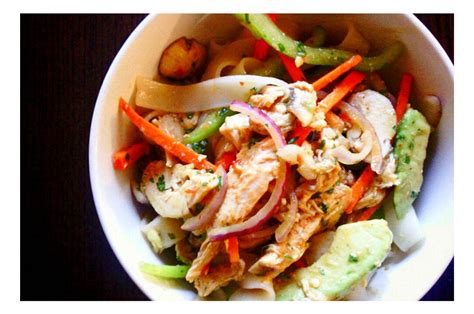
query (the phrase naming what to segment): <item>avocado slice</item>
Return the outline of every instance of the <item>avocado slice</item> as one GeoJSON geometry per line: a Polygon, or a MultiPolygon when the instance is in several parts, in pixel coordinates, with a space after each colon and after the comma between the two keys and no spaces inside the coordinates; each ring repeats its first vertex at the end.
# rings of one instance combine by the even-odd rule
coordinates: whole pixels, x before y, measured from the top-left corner
{"type": "Polygon", "coordinates": [[[298,269],[293,276],[277,288],[276,300],[286,301],[295,300],[332,300],[342,298],[356,284],[365,278],[370,272],[379,267],[390,250],[393,236],[385,220],[379,219],[359,222],[342,225],[337,229],[332,243],[328,251],[324,254],[313,264],[305,268],[298,269]]]}
{"type": "Polygon", "coordinates": [[[394,202],[397,218],[402,219],[407,213],[420,191],[423,180],[423,164],[426,157],[426,152],[430,131],[430,126],[424,116],[418,111],[414,109],[409,109],[404,115],[399,124],[396,137],[396,142],[394,152],[397,162],[397,167],[396,172],[400,182],[394,189],[394,202]]]}

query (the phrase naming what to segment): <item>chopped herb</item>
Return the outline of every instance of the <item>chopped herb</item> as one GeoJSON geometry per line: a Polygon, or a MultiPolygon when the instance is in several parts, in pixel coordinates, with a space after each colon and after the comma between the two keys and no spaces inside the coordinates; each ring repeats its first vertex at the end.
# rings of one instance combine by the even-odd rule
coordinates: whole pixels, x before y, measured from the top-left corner
{"type": "Polygon", "coordinates": [[[220,109],[218,113],[218,115],[222,117],[226,117],[228,114],[230,110],[228,107],[224,107],[220,109]]]}
{"type": "Polygon", "coordinates": [[[187,134],[192,132],[194,129],[195,128],[188,128],[190,129],[185,129],[185,133],[187,134]]]}
{"type": "Polygon", "coordinates": [[[306,54],[306,50],[304,48],[304,44],[302,42],[298,41],[296,41],[296,45],[297,55],[300,56],[305,56],[306,54]]]}
{"type": "Polygon", "coordinates": [[[276,277],[280,280],[289,280],[291,278],[290,275],[284,272],[282,273],[281,273],[276,277]]]}
{"type": "Polygon", "coordinates": [[[316,139],[316,135],[317,135],[315,131],[312,131],[309,135],[308,137],[308,141],[311,142],[312,142],[316,139]]]}
{"type": "Polygon", "coordinates": [[[335,185],[338,186],[341,184],[340,180],[339,182],[338,180],[335,185]]]}
{"type": "Polygon", "coordinates": [[[371,270],[373,270],[377,268],[377,265],[373,264],[370,269],[371,270]]]}
{"type": "Polygon", "coordinates": [[[204,140],[194,143],[191,144],[191,148],[196,152],[199,154],[204,154],[207,148],[208,144],[208,143],[207,139],[204,139],[204,140]]]}
{"type": "Polygon", "coordinates": [[[286,254],[285,253],[284,258],[289,260],[293,260],[293,258],[288,254],[286,254]]]}
{"type": "Polygon", "coordinates": [[[406,138],[405,135],[401,134],[400,133],[397,137],[397,140],[404,140],[406,138]]]}
{"type": "Polygon", "coordinates": [[[166,187],[165,186],[164,176],[162,174],[158,179],[157,186],[158,190],[162,192],[163,191],[164,191],[166,187]]]}
{"type": "Polygon", "coordinates": [[[203,181],[202,186],[204,186],[204,187],[208,185],[208,182],[204,182],[203,181]]]}
{"type": "Polygon", "coordinates": [[[186,112],[186,116],[188,119],[192,119],[194,115],[194,113],[192,112],[188,112],[187,114],[186,112]]]}
{"type": "Polygon", "coordinates": [[[217,189],[219,192],[222,186],[222,176],[218,176],[218,180],[217,189]]]}
{"type": "Polygon", "coordinates": [[[330,188],[329,191],[328,189],[326,193],[331,194],[334,192],[334,188],[330,188]]]}
{"type": "Polygon", "coordinates": [[[214,173],[213,169],[209,169],[205,172],[210,173],[212,173],[210,174],[214,173]]]}
{"type": "Polygon", "coordinates": [[[328,209],[328,206],[323,202],[319,205],[320,207],[324,213],[327,213],[328,209]]]}
{"type": "Polygon", "coordinates": [[[324,149],[325,145],[325,140],[323,140],[325,139],[321,140],[320,144],[319,149],[324,149]]]}
{"type": "Polygon", "coordinates": [[[197,204],[196,202],[195,209],[195,213],[198,214],[201,212],[204,207],[204,205],[198,202],[197,204]]]}
{"type": "Polygon", "coordinates": [[[207,232],[202,233],[204,234],[199,235],[199,239],[203,241],[207,238],[207,232]]]}
{"type": "Polygon", "coordinates": [[[317,192],[311,196],[311,199],[316,199],[321,197],[321,192],[317,192]]]}
{"type": "Polygon", "coordinates": [[[397,130],[397,126],[395,125],[393,125],[392,130],[395,131],[397,130]]]}
{"type": "Polygon", "coordinates": [[[420,192],[413,191],[412,190],[410,194],[411,198],[416,199],[414,198],[418,198],[417,197],[419,193],[420,192]]]}
{"type": "Polygon", "coordinates": [[[406,164],[410,163],[410,159],[411,161],[410,156],[406,155],[404,159],[404,161],[406,164]]]}
{"type": "Polygon", "coordinates": [[[279,51],[283,53],[285,51],[285,47],[282,43],[278,43],[278,47],[279,51]]]}
{"type": "Polygon", "coordinates": [[[410,142],[409,145],[409,149],[413,149],[414,147],[414,142],[410,142]]]}
{"type": "Polygon", "coordinates": [[[253,93],[257,93],[257,89],[258,88],[254,87],[249,90],[253,93]]]}
{"type": "Polygon", "coordinates": [[[173,233],[168,233],[168,237],[173,240],[177,238],[176,237],[173,233]]]}
{"type": "Polygon", "coordinates": [[[298,138],[299,137],[294,137],[290,139],[289,139],[287,143],[290,144],[292,144],[296,142],[298,138]]]}
{"type": "Polygon", "coordinates": [[[257,142],[261,141],[261,138],[253,136],[253,137],[250,138],[248,145],[249,148],[256,144],[257,142]]]}
{"type": "Polygon", "coordinates": [[[348,261],[352,263],[357,263],[359,261],[358,256],[354,254],[350,254],[348,258],[348,261]]]}
{"type": "Polygon", "coordinates": [[[151,182],[149,183],[154,183],[154,180],[152,176],[149,181],[151,182]]]}
{"type": "Polygon", "coordinates": [[[320,274],[324,276],[326,273],[324,268],[319,268],[319,270],[320,274]]]}
{"type": "Polygon", "coordinates": [[[246,23],[249,24],[250,24],[249,15],[250,14],[244,14],[245,20],[246,23]]]}

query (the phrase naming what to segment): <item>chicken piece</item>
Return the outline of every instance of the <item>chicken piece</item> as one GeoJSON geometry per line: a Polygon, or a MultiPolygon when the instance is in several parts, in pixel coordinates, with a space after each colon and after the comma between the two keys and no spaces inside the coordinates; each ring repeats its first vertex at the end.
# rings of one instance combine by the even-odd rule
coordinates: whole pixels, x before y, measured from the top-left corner
{"type": "Polygon", "coordinates": [[[376,186],[375,181],[368,189],[361,199],[358,201],[354,208],[355,211],[365,208],[371,207],[381,203],[387,194],[385,189],[380,188],[376,186]]]}
{"type": "Polygon", "coordinates": [[[288,110],[295,115],[300,122],[303,127],[309,126],[314,117],[316,106],[316,94],[311,84],[304,82],[300,81],[289,85],[289,95],[288,110]]]}
{"type": "MultiPolygon", "coordinates": [[[[180,123],[180,120],[176,114],[166,114],[152,120],[151,122],[158,127],[167,134],[180,141],[181,141],[185,133],[184,129],[180,123]]],[[[165,151],[166,165],[167,167],[171,167],[177,162],[177,158],[171,154],[167,151],[165,151]]]]}
{"type": "Polygon", "coordinates": [[[220,133],[239,150],[240,150],[242,146],[247,144],[251,137],[250,120],[248,116],[240,113],[235,115],[226,117],[225,121],[219,129],[220,133]]]}
{"type": "Polygon", "coordinates": [[[396,185],[400,182],[396,173],[396,163],[395,158],[393,154],[393,152],[390,152],[384,159],[384,164],[385,166],[383,172],[375,178],[375,182],[377,187],[382,188],[387,188],[396,185]]]}
{"type": "Polygon", "coordinates": [[[233,280],[239,281],[242,279],[245,267],[245,263],[242,259],[239,262],[235,263],[220,264],[213,267],[211,271],[206,275],[197,278],[194,283],[197,290],[198,290],[201,297],[206,296],[210,294],[215,290],[225,285],[229,282],[233,280]]]}
{"type": "Polygon", "coordinates": [[[293,165],[297,164],[298,166],[297,171],[307,180],[315,180],[319,175],[332,171],[338,164],[331,154],[324,154],[320,149],[318,156],[315,157],[311,146],[312,145],[305,141],[301,146],[290,144],[279,149],[277,153],[279,157],[293,165]]]}
{"type": "MultiPolygon", "coordinates": [[[[287,106],[283,103],[277,103],[271,108],[261,110],[268,115],[275,123],[279,127],[281,132],[285,134],[292,130],[294,123],[295,118],[288,110],[287,106]]],[[[267,135],[268,131],[261,124],[253,123],[251,120],[251,130],[258,133],[263,135],[267,135]]]]}
{"type": "Polygon", "coordinates": [[[261,109],[268,109],[283,99],[288,93],[288,89],[282,86],[266,85],[260,89],[259,93],[251,96],[249,100],[250,104],[261,109]]]}
{"type": "MultiPolygon", "coordinates": [[[[224,226],[242,222],[252,210],[257,202],[265,193],[268,189],[269,183],[275,179],[278,171],[278,159],[276,155],[274,142],[268,138],[257,143],[250,148],[245,147],[238,153],[236,162],[230,169],[228,176],[228,187],[224,201],[220,208],[212,225],[214,227],[224,226]]],[[[200,296],[207,296],[212,290],[224,285],[231,280],[237,280],[242,274],[238,269],[238,265],[242,265],[242,271],[246,263],[239,263],[231,266],[232,276],[226,274],[222,274],[216,285],[214,273],[215,274],[226,268],[210,267],[206,276],[202,272],[216,256],[225,249],[222,241],[218,241],[212,242],[206,239],[201,247],[197,257],[194,261],[186,276],[186,280],[192,283],[194,282],[200,296]]]]}
{"type": "Polygon", "coordinates": [[[189,209],[203,198],[218,185],[219,180],[217,175],[213,173],[209,173],[203,170],[192,169],[195,167],[191,164],[187,165],[176,164],[172,168],[166,167],[162,161],[155,161],[148,164],[143,173],[141,185],[141,189],[156,212],[162,217],[177,218],[185,217],[189,215],[189,209]]]}
{"type": "Polygon", "coordinates": [[[328,229],[333,228],[349,203],[351,198],[351,188],[342,184],[333,186],[333,188],[321,194],[320,201],[318,207],[323,209],[317,212],[307,213],[301,213],[300,219],[293,226],[285,242],[269,245],[264,255],[254,264],[249,269],[250,272],[258,276],[263,276],[267,278],[274,278],[282,272],[294,262],[300,259],[308,247],[308,241],[310,237],[319,232],[328,229]]]}
{"type": "Polygon", "coordinates": [[[164,50],[160,60],[158,69],[160,74],[168,78],[179,80],[190,78],[197,75],[203,70],[207,57],[207,51],[205,47],[197,41],[193,39],[189,39],[185,37],[181,37],[173,42],[164,50]]]}

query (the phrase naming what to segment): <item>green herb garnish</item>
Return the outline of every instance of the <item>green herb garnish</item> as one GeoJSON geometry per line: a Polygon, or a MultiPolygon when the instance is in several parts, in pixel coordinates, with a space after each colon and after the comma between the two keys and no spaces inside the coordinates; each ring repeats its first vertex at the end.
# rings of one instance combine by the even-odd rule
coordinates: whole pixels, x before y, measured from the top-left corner
{"type": "Polygon", "coordinates": [[[158,190],[162,192],[163,191],[164,191],[166,187],[165,186],[164,176],[162,174],[158,179],[157,186],[158,190]]]}

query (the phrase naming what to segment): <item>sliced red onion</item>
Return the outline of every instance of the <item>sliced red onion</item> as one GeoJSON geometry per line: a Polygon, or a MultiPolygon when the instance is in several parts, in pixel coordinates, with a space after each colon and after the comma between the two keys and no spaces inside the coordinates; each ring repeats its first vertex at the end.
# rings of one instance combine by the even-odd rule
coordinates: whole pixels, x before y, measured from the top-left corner
{"type": "MultiPolygon", "coordinates": [[[[208,232],[208,238],[212,241],[224,240],[230,237],[244,235],[256,230],[272,216],[274,212],[278,207],[281,199],[285,191],[285,184],[289,171],[286,161],[280,160],[279,165],[279,169],[274,189],[267,203],[253,216],[244,222],[228,226],[213,229],[208,232]]],[[[252,121],[262,124],[269,133],[275,143],[277,150],[286,145],[286,141],[280,129],[270,117],[258,108],[255,108],[243,102],[235,101],[231,104],[230,109],[248,115],[252,121]]]]}
{"type": "Polygon", "coordinates": [[[197,230],[205,226],[209,222],[212,217],[214,217],[217,211],[220,207],[225,197],[228,185],[227,175],[222,165],[220,165],[216,170],[215,174],[221,177],[221,187],[219,191],[215,194],[211,200],[199,214],[187,220],[180,228],[187,231],[192,231],[197,230]]]}
{"type": "Polygon", "coordinates": [[[383,169],[383,157],[380,142],[374,128],[371,123],[367,120],[362,112],[355,107],[345,102],[340,102],[339,107],[351,120],[361,128],[363,132],[369,132],[372,138],[371,162],[371,166],[372,170],[378,174],[382,173],[383,169]]]}
{"type": "Polygon", "coordinates": [[[264,238],[266,238],[274,234],[276,229],[277,229],[277,226],[271,226],[254,232],[249,234],[244,235],[240,237],[239,238],[239,243],[242,241],[251,241],[258,240],[264,238]]]}
{"type": "Polygon", "coordinates": [[[297,218],[298,202],[296,195],[295,191],[291,192],[289,196],[290,198],[290,202],[288,208],[289,209],[284,221],[279,225],[275,232],[275,238],[277,242],[278,243],[279,243],[283,242],[286,238],[297,218]]]}

